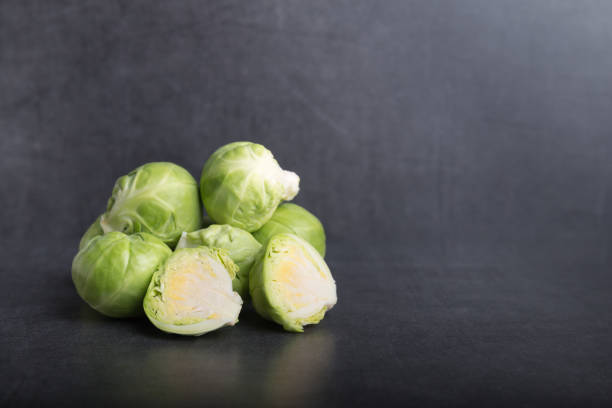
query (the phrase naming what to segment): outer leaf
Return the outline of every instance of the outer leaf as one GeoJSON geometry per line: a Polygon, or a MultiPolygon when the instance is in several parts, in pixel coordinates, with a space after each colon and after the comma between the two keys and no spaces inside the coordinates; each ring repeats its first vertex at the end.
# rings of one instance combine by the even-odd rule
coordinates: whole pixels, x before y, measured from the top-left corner
{"type": "Polygon", "coordinates": [[[151,278],[156,269],[171,253],[170,248],[157,238],[147,233],[139,233],[128,236],[119,232],[111,232],[94,238],[74,257],[72,268],[72,278],[78,293],[90,306],[101,313],[111,317],[129,317],[142,315],[142,301],[151,278]]]}
{"type": "Polygon", "coordinates": [[[87,230],[82,237],[79,243],[79,250],[86,246],[86,244],[94,238],[105,233],[99,223],[101,216],[98,217],[87,230]]]}
{"type": "Polygon", "coordinates": [[[194,178],[183,168],[173,163],[160,162],[146,164],[119,178],[115,184],[112,195],[108,202],[107,211],[101,216],[100,225],[105,232],[118,231],[129,234],[142,231],[150,233],[161,239],[170,246],[174,246],[183,231],[192,231],[198,229],[201,225],[202,217],[197,184],[194,178]]]}

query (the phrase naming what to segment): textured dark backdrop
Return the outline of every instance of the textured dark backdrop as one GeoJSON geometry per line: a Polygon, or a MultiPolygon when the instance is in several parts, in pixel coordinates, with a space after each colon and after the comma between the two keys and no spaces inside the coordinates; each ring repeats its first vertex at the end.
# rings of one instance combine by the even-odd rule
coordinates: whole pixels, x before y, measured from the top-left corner
{"type": "MultiPolygon", "coordinates": [[[[211,151],[228,141],[252,140],[270,147],[282,166],[301,175],[301,191],[296,201],[320,216],[328,231],[330,265],[339,283],[340,303],[321,326],[310,331],[313,344],[286,343],[298,350],[334,348],[316,369],[307,365],[309,354],[280,371],[280,401],[341,403],[360,397],[366,406],[390,395],[392,401],[441,403],[508,402],[602,403],[611,401],[611,319],[612,143],[612,3],[607,1],[213,1],[1,1],[0,6],[0,142],[2,258],[2,401],[38,403],[63,398],[82,403],[88,395],[107,396],[104,386],[144,399],[151,394],[172,403],[172,388],[186,402],[205,397],[204,389],[256,388],[261,363],[252,354],[270,355],[284,334],[270,330],[258,338],[259,320],[246,314],[243,338],[226,330],[214,340],[230,344],[234,354],[214,353],[159,335],[144,324],[105,321],[83,306],[70,286],[69,269],[81,233],[102,210],[116,178],[147,161],[172,160],[198,175],[211,151]],[[158,376],[165,363],[145,366],[158,380],[148,389],[139,378],[137,350],[158,350],[158,341],[167,348],[150,359],[176,361],[188,347],[197,363],[176,369],[185,377],[202,376],[192,383],[158,376]],[[314,388],[290,382],[308,372],[326,381],[314,388]],[[229,383],[201,373],[216,367],[222,363],[229,383]],[[67,393],[69,381],[79,384],[78,392],[67,393]],[[74,321],[82,331],[74,337],[74,321]],[[106,337],[113,347],[97,341],[106,337]]],[[[206,394],[215,401],[246,402],[221,393],[206,394]]],[[[249,402],[272,402],[254,390],[249,402]]]]}

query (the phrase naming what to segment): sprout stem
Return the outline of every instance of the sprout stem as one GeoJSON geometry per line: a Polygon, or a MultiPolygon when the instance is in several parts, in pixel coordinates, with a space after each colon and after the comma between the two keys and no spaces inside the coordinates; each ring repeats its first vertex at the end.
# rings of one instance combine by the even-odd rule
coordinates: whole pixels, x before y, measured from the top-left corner
{"type": "Polygon", "coordinates": [[[291,200],[298,194],[299,190],[299,186],[300,178],[295,172],[283,170],[281,174],[281,181],[284,187],[284,193],[282,199],[287,201],[291,200]]]}

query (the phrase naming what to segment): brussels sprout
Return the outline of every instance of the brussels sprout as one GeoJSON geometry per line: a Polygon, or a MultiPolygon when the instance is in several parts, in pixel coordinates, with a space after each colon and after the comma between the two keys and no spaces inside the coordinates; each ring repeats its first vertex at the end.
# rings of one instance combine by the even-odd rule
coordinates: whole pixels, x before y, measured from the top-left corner
{"type": "Polygon", "coordinates": [[[315,324],[322,320],[326,311],[332,308],[337,303],[336,285],[328,267],[317,250],[304,240],[293,234],[278,234],[270,239],[265,249],[261,253],[251,271],[249,279],[250,292],[256,311],[263,317],[281,324],[286,331],[302,332],[304,325],[315,324]]]}
{"type": "Polygon", "coordinates": [[[205,246],[213,248],[218,248],[225,249],[232,260],[239,267],[236,275],[232,282],[233,290],[237,292],[243,299],[248,293],[248,277],[249,271],[256,257],[262,246],[251,234],[241,229],[227,225],[218,225],[214,224],[207,228],[189,233],[184,232],[181,237],[177,245],[177,249],[179,248],[205,246]]]}
{"type": "Polygon", "coordinates": [[[103,314],[112,317],[129,317],[142,315],[142,302],[152,276],[156,269],[172,252],[169,247],[160,240],[152,235],[145,233],[137,233],[129,236],[119,232],[109,232],[109,233],[95,237],[78,252],[72,263],[72,279],[80,297],[93,308],[103,314]]]}
{"type": "Polygon", "coordinates": [[[248,142],[234,142],[220,148],[208,159],[203,168],[200,183],[202,200],[209,216],[218,224],[227,224],[241,228],[249,232],[255,231],[265,224],[272,215],[281,201],[294,199],[299,190],[299,178],[297,174],[282,169],[274,158],[271,152],[262,145],[248,142]]]}
{"type": "Polygon", "coordinates": [[[252,234],[261,244],[265,246],[271,237],[280,233],[289,233],[294,234],[302,238],[311,244],[324,258],[326,249],[326,239],[323,226],[317,217],[302,207],[292,203],[284,203],[279,206],[270,219],[262,228],[252,234]]]}
{"type": "Polygon", "coordinates": [[[101,216],[98,217],[87,230],[80,240],[79,245],[79,251],[91,240],[97,236],[104,234],[102,228],[99,223],[101,216]]]}
{"type": "Polygon", "coordinates": [[[194,178],[183,168],[175,164],[166,162],[155,162],[142,165],[116,181],[111,197],[108,202],[107,209],[100,219],[100,224],[104,232],[119,231],[128,234],[142,231],[153,234],[170,246],[174,246],[183,231],[192,231],[200,228],[202,216],[197,184],[194,178]]]}
{"type": "Polygon", "coordinates": [[[171,333],[197,336],[224,326],[236,324],[243,301],[238,294],[232,291],[232,281],[238,268],[224,250],[201,246],[194,248],[178,248],[154,274],[144,299],[143,306],[148,319],[160,330],[171,333]]]}

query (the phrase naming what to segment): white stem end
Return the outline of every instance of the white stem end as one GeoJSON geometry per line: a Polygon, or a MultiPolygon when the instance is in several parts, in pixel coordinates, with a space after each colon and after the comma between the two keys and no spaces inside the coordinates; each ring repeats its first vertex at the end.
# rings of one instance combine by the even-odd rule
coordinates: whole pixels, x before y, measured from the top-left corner
{"type": "Polygon", "coordinates": [[[281,174],[281,181],[284,187],[284,194],[282,198],[287,201],[291,200],[298,194],[299,190],[299,184],[300,180],[299,176],[295,173],[291,171],[287,171],[283,170],[281,174]]]}

